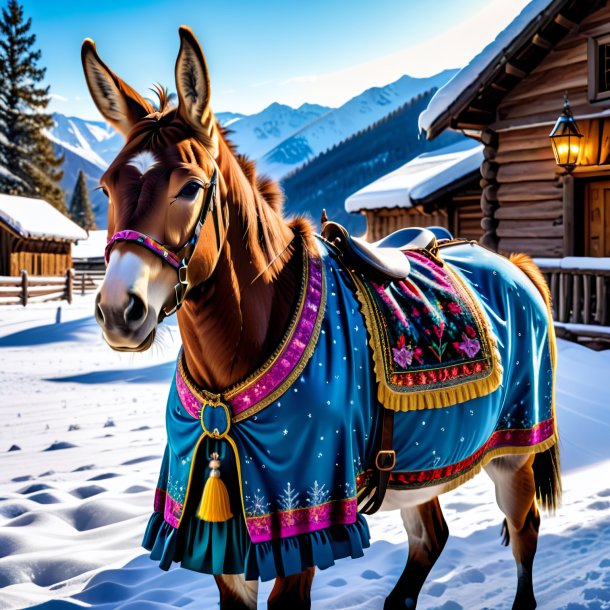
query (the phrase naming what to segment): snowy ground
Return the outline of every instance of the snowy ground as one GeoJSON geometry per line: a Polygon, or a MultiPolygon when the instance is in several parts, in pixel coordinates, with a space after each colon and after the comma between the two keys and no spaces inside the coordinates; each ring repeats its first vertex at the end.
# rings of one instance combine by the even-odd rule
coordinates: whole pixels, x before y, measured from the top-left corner
{"type": "MultiPolygon", "coordinates": [[[[0,308],[0,608],[125,608],[141,610],[217,608],[217,592],[212,578],[180,569],[162,573],[138,546],[152,505],[153,490],[164,441],[163,409],[178,347],[177,328],[169,325],[155,354],[131,355],[113,353],[104,345],[92,316],[92,296],[62,306],[59,323],[56,304],[0,308]]],[[[564,506],[554,518],[543,518],[534,581],[540,608],[554,610],[610,610],[610,408],[607,389],[610,376],[610,351],[597,353],[569,343],[559,342],[558,408],[564,467],[564,506]]],[[[483,475],[441,499],[452,537],[420,596],[421,609],[451,610],[510,609],[517,579],[510,551],[500,545],[501,514],[495,505],[490,481],[483,475]]],[[[371,517],[372,546],[361,560],[341,560],[334,568],[316,573],[313,608],[378,610],[402,569],[406,553],[406,538],[397,512],[371,517]]],[[[262,585],[259,599],[266,599],[270,584],[262,585]]]]}

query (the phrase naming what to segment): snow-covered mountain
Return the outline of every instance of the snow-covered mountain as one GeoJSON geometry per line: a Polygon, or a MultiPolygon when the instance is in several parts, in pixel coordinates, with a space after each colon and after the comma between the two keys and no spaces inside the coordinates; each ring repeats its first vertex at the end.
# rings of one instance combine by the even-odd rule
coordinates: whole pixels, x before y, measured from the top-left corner
{"type": "Polygon", "coordinates": [[[217,117],[222,125],[228,128],[231,132],[230,138],[237,146],[239,151],[254,159],[258,159],[276,147],[306,126],[334,109],[314,104],[304,104],[297,109],[277,103],[273,103],[258,114],[246,116],[241,116],[229,113],[218,113],[217,117]],[[230,114],[230,118],[225,115],[230,114]]]}
{"type": "Polygon", "coordinates": [[[100,191],[94,190],[98,185],[99,179],[112,160],[123,146],[124,138],[104,121],[92,121],[74,117],[68,117],[58,113],[53,113],[54,127],[46,133],[54,144],[57,152],[65,157],[62,168],[64,173],[60,186],[67,192],[68,202],[76,182],[79,170],[83,170],[87,178],[93,209],[98,226],[102,228],[106,227],[107,218],[107,202],[105,196],[100,191]]]}
{"type": "MultiPolygon", "coordinates": [[[[456,72],[448,70],[431,77],[421,79],[405,76],[388,86],[371,88],[336,109],[306,103],[296,109],[275,102],[259,113],[250,115],[222,111],[216,114],[220,124],[230,130],[230,138],[240,152],[258,161],[259,170],[276,178],[281,178],[310,158],[330,148],[389,114],[414,97],[433,87],[440,87],[456,72]]],[[[53,117],[55,125],[47,134],[55,145],[57,152],[64,155],[64,175],[61,184],[70,199],[78,173],[81,168],[87,177],[91,199],[98,226],[103,229],[106,225],[107,203],[103,193],[94,190],[101,176],[123,145],[123,137],[105,122],[86,120],[55,113],[53,117]]]]}
{"type": "Polygon", "coordinates": [[[406,75],[395,82],[383,87],[374,87],[353,98],[340,107],[320,116],[283,141],[259,160],[258,166],[260,171],[277,179],[281,178],[307,160],[327,150],[384,117],[421,93],[444,84],[458,71],[446,70],[438,74],[425,78],[414,78],[406,75]]]}
{"type": "Polygon", "coordinates": [[[53,142],[78,155],[104,171],[109,162],[114,158],[124,143],[124,138],[104,121],[91,121],[73,117],[68,117],[54,112],[53,117],[55,125],[48,135],[53,142]]]}

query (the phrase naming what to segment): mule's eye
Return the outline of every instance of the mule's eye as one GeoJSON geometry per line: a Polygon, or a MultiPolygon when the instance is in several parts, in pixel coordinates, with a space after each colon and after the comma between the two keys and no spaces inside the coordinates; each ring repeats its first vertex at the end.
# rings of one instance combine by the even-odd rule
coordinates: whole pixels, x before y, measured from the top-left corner
{"type": "Polygon", "coordinates": [[[199,182],[192,181],[183,186],[178,195],[179,198],[189,201],[193,201],[197,196],[202,186],[199,182]]]}

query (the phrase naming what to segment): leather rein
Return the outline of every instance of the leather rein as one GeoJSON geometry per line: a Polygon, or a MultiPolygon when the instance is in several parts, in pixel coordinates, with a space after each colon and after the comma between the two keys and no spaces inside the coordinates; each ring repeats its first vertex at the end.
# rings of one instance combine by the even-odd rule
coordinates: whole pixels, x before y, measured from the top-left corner
{"type": "MultiPolygon", "coordinates": [[[[187,276],[188,265],[195,249],[202,229],[210,213],[214,211],[216,200],[216,191],[218,180],[218,169],[215,168],[209,183],[204,185],[205,197],[195,228],[191,237],[179,248],[170,248],[148,235],[129,229],[117,232],[108,241],[105,250],[105,260],[108,265],[111,251],[114,245],[121,241],[132,242],[149,250],[175,269],[178,276],[178,281],[174,287],[175,291],[176,303],[170,310],[162,309],[163,316],[168,316],[176,312],[184,302],[189,288],[187,276]]],[[[213,214],[217,244],[218,249],[220,249],[220,234],[217,214],[213,214]]]]}

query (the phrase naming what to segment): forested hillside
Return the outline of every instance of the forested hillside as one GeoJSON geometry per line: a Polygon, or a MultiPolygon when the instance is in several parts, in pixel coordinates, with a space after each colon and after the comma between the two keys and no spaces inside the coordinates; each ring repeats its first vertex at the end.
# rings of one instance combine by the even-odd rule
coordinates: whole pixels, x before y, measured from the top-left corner
{"type": "Polygon", "coordinates": [[[352,231],[363,232],[365,228],[364,216],[349,214],[344,210],[344,202],[349,195],[380,177],[399,167],[421,153],[446,146],[463,138],[459,133],[447,132],[431,142],[419,137],[417,125],[419,115],[427,106],[436,89],[432,89],[414,98],[381,120],[316,157],[288,176],[281,183],[286,195],[285,210],[290,213],[309,213],[315,221],[319,221],[321,210],[326,208],[329,218],[345,225],[352,231]]]}

